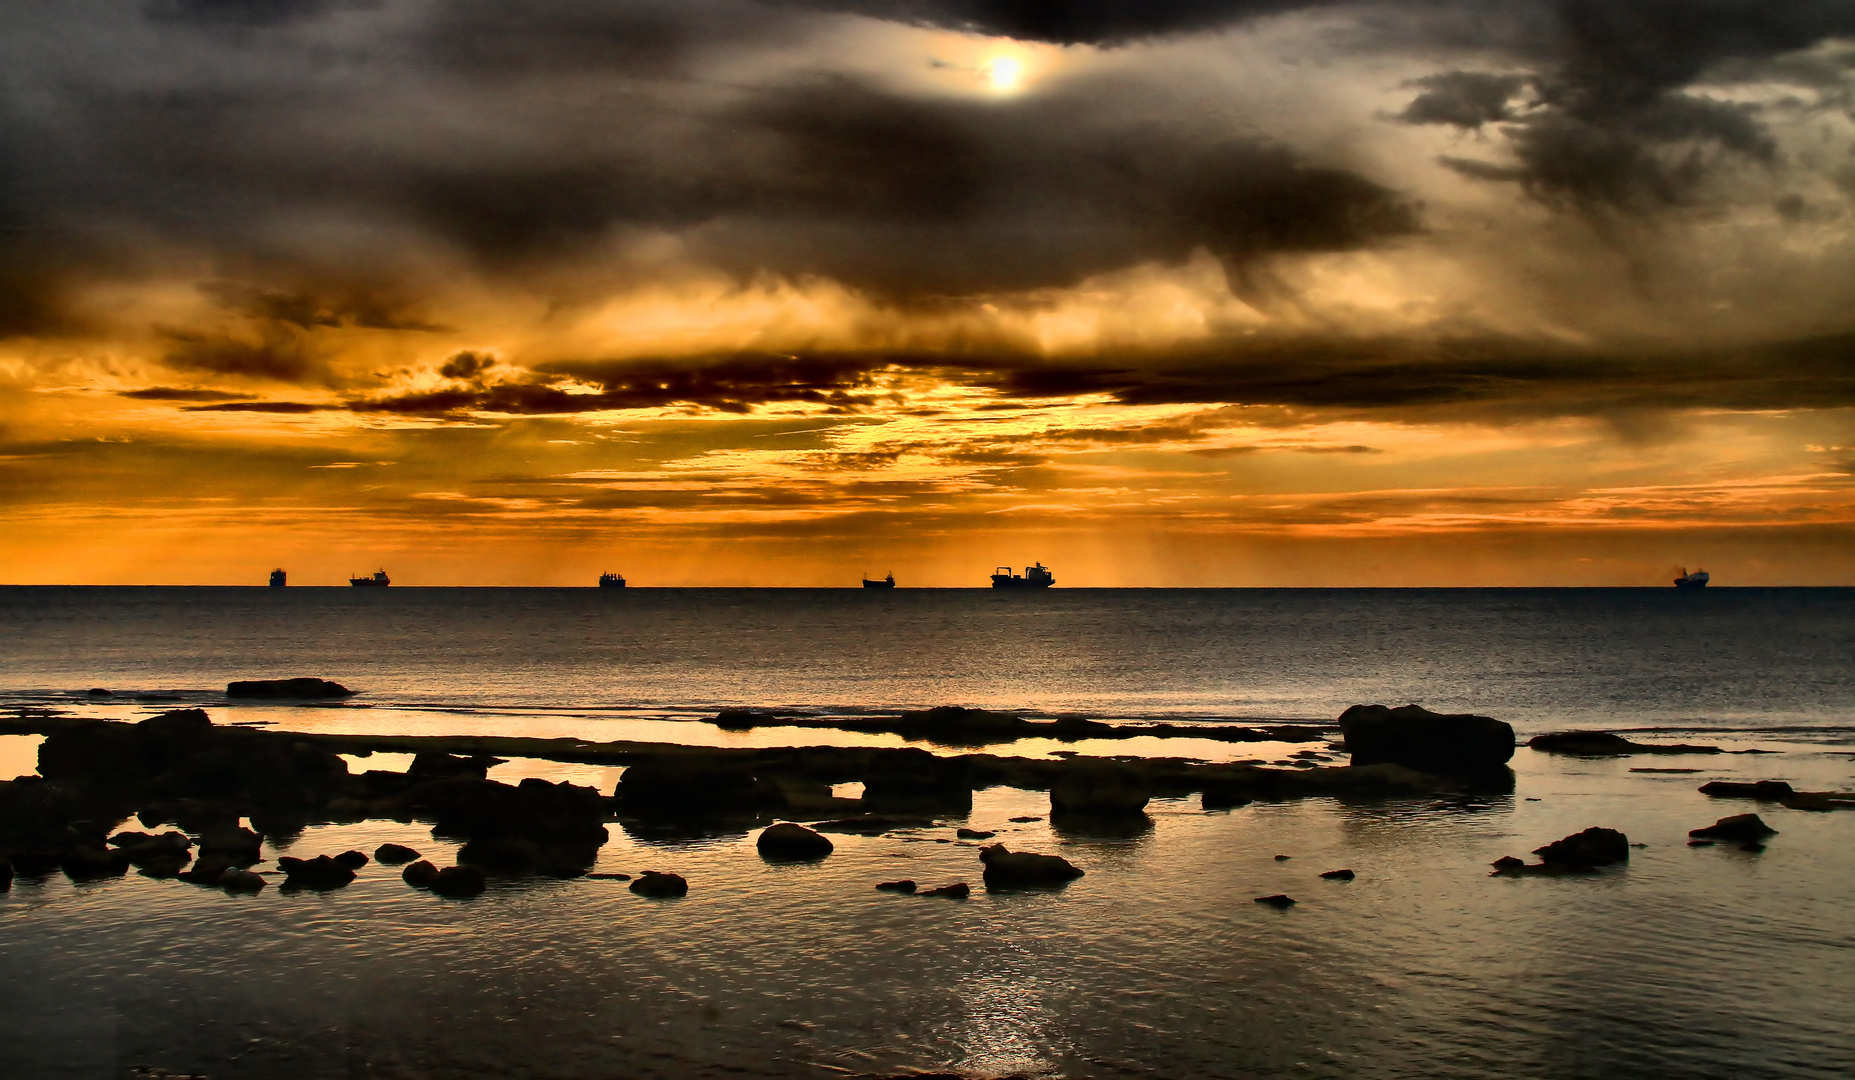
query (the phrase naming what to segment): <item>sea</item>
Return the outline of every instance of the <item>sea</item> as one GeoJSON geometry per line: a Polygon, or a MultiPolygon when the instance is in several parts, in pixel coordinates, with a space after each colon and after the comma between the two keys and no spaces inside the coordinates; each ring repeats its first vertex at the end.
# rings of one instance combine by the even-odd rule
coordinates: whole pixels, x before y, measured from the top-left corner
{"type": "MultiPolygon", "coordinates": [[[[683,873],[689,896],[649,901],[614,880],[500,880],[468,902],[416,892],[378,865],[338,892],[244,896],[133,875],[91,883],[21,878],[0,899],[0,1074],[9,1077],[414,1078],[553,1077],[1851,1077],[1855,1068],[1855,816],[1703,797],[1709,779],[1785,779],[1801,790],[1855,791],[1855,589],[1082,590],[441,589],[0,587],[0,720],[53,714],[128,719],[198,705],[219,721],[310,732],[534,735],[724,746],[921,745],[894,735],[772,725],[732,732],[708,722],[723,707],[851,717],[950,704],[1132,723],[1331,722],[1352,703],[1412,704],[1506,719],[1520,735],[1590,727],[1649,742],[1715,744],[1724,754],[1582,759],[1518,749],[1512,795],[1297,800],[1206,812],[1195,798],[1154,800],[1149,830],[1096,836],[1051,827],[1046,793],[998,787],[976,793],[971,815],[877,837],[839,836],[830,858],[804,866],[762,862],[749,832],[670,839],[613,825],[597,871],[683,873]],[[1636,845],[1628,866],[1581,878],[1490,878],[1488,864],[1593,825],[1622,829],[1636,845]],[[1014,849],[1059,853],[1087,872],[1060,892],[986,893],[965,827],[993,831],[1014,849]],[[356,696],[324,706],[228,703],[227,681],[296,675],[341,681],[356,696]],[[1688,830],[1752,810],[1778,831],[1762,851],[1687,846],[1688,830]],[[974,883],[965,901],[879,893],[875,882],[974,883]],[[1281,892],[1298,901],[1284,911],[1254,901],[1281,892]]],[[[997,744],[996,755],[1153,755],[1282,764],[1313,743],[1238,743],[1188,737],[997,744]]],[[[442,865],[456,847],[415,822],[315,825],[267,858],[407,843],[442,865]]],[[[516,759],[491,778],[542,777],[613,788],[620,768],[516,759]]],[[[38,737],[0,733],[0,776],[33,771],[38,737]]],[[[404,768],[406,755],[374,754],[353,768],[404,768]]]]}

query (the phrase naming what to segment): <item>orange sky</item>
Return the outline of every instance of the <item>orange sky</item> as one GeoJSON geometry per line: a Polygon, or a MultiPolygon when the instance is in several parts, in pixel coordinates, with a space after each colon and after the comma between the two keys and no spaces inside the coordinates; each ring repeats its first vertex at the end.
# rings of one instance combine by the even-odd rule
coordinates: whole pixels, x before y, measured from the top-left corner
{"type": "Polygon", "coordinates": [[[296,584],[331,584],[381,566],[406,585],[587,584],[608,568],[641,585],[845,585],[892,570],[905,586],[981,586],[994,564],[1043,561],[1074,586],[1664,584],[1677,568],[1705,566],[1720,584],[1855,584],[1855,339],[1847,27],[1776,21],[1759,34],[1663,41],[1654,57],[1604,53],[1604,18],[1542,2],[1539,23],[1597,17],[1579,38],[1491,18],[1474,41],[1413,16],[1407,40],[1347,3],[1159,5],[1128,23],[1036,25],[1003,6],[924,3],[892,22],[874,4],[655,4],[243,6],[151,3],[134,26],[107,23],[107,4],[6,14],[0,48],[23,92],[0,126],[16,166],[0,186],[0,583],[260,583],[279,564],[296,584]]]}

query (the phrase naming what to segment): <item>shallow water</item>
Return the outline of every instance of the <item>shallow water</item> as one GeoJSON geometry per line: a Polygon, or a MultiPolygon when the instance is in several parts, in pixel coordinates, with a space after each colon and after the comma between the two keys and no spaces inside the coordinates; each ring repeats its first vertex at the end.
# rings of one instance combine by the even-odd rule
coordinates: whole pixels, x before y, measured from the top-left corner
{"type": "MultiPolygon", "coordinates": [[[[1804,750],[1763,757],[1657,759],[1656,766],[1700,766],[1702,775],[1633,774],[1629,760],[1580,761],[1521,751],[1516,795],[1440,808],[1429,799],[1347,805],[1322,798],[1205,814],[1184,799],[1154,803],[1152,832],[1128,839],[1073,836],[1007,818],[1048,812],[1043,794],[1000,788],[978,794],[971,818],[895,837],[834,837],[838,851],[818,865],[768,865],[745,834],[681,842],[644,841],[615,826],[599,870],[674,869],[692,881],[687,899],[646,901],[613,881],[501,882],[475,901],[446,901],[408,888],[378,865],[340,892],[244,896],[136,876],[75,887],[60,877],[21,883],[0,904],[0,1038],[19,1077],[116,1077],[135,1064],[232,1077],[842,1076],[924,1069],[980,1076],[1351,1077],[1832,1077],[1855,1071],[1855,911],[1845,900],[1855,867],[1848,816],[1756,807],[1780,831],[1763,854],[1685,847],[1685,830],[1753,805],[1709,800],[1694,791],[1708,777],[1781,775],[1823,786],[1855,786],[1850,758],[1804,750]],[[961,902],[876,893],[875,881],[906,876],[926,884],[979,879],[975,846],[949,841],[954,823],[997,829],[1012,847],[1061,852],[1089,873],[1060,892],[985,894],[961,902]],[[1589,879],[1489,879],[1485,864],[1595,823],[1619,827],[1644,844],[1628,868],[1589,879]],[[1278,891],[1301,901],[1284,913],[1251,902],[1278,891]],[[1345,866],[1360,874],[1353,883],[1320,881],[1318,872],[1345,866]]],[[[440,858],[452,848],[415,826],[375,822],[310,829],[287,850],[308,855],[397,840],[440,858]]]]}
{"type": "MultiPolygon", "coordinates": [[[[205,704],[217,718],[315,731],[526,734],[730,745],[901,745],[900,737],[777,727],[732,734],[695,719],[724,704],[855,712],[946,703],[1116,716],[1331,718],[1355,700],[1490,712],[1531,731],[1597,725],[1778,753],[1581,761],[1519,750],[1515,794],[1477,800],[1305,800],[1203,814],[1194,800],[1155,802],[1150,833],[1128,837],[1072,836],[1008,817],[1047,814],[1047,796],[1006,788],[977,793],[971,817],[891,837],[837,836],[837,853],[817,865],[767,865],[748,836],[636,838],[614,823],[600,871],[677,870],[692,881],[687,899],[651,902],[608,880],[500,882],[471,902],[433,898],[375,865],[338,893],[235,897],[169,880],[21,881],[0,900],[0,1025],[6,1077],[117,1078],[138,1064],[227,1078],[834,1077],[942,1069],[976,1077],[1837,1077],[1855,1074],[1855,818],[1701,797],[1707,779],[1781,777],[1804,789],[1855,789],[1855,595],[1851,590],[1574,590],[1075,592],[1024,598],[963,591],[369,590],[0,589],[0,708],[136,718],[178,704],[205,704]],[[952,841],[957,824],[993,829],[1012,847],[1063,853],[1089,873],[1059,892],[985,894],[960,902],[876,893],[877,880],[980,881],[975,846],[952,841]],[[1618,827],[1643,844],[1628,867],[1587,879],[1490,879],[1486,864],[1595,824],[1618,827]],[[232,678],[289,674],[335,677],[365,691],[343,708],[225,704],[219,691],[232,678]],[[1685,846],[1686,830],[1753,809],[1780,831],[1763,853],[1685,846]],[[93,686],[169,692],[178,701],[83,700],[93,686]],[[1278,891],[1301,901],[1282,913],[1252,901],[1278,891]],[[1351,884],[1317,878],[1342,865],[1360,874],[1351,884]]],[[[991,751],[1036,756],[1067,750],[1269,760],[1311,744],[1229,744],[1183,739],[1016,744],[991,751]]],[[[454,848],[415,824],[371,823],[310,828],[287,851],[303,856],[404,841],[445,862],[454,848]]],[[[613,787],[619,768],[519,760],[492,772],[613,787]]],[[[36,738],[0,735],[0,776],[31,767],[36,738]]],[[[401,768],[407,757],[376,753],[353,768],[401,768]]]]}

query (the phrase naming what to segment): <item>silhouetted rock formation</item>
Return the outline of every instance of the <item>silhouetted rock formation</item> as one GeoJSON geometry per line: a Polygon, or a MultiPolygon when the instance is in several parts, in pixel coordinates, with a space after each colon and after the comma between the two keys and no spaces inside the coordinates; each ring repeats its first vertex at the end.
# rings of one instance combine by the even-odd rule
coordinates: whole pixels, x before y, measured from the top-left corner
{"type": "Polygon", "coordinates": [[[228,892],[241,893],[258,893],[269,884],[264,877],[251,871],[237,868],[228,868],[220,876],[218,884],[228,892]]]}
{"type": "Polygon", "coordinates": [[[718,756],[691,754],[639,762],[627,768],[616,787],[615,797],[627,812],[643,817],[699,817],[707,815],[752,812],[775,801],[749,766],[718,756]]]}
{"type": "Polygon", "coordinates": [[[394,843],[385,843],[376,848],[373,857],[375,861],[383,865],[399,865],[409,863],[420,858],[420,852],[410,847],[394,843]]]}
{"type": "Polygon", "coordinates": [[[1084,872],[1060,856],[1010,851],[1004,844],[995,844],[981,849],[980,858],[984,865],[983,878],[987,889],[1032,888],[1058,886],[1083,876],[1084,872]]]}
{"type": "Polygon", "coordinates": [[[1346,709],[1339,721],[1353,765],[1397,764],[1424,771],[1451,774],[1485,773],[1503,768],[1515,752],[1515,739],[1512,727],[1504,722],[1474,714],[1437,714],[1414,704],[1394,709],[1379,705],[1356,705],[1346,709]]]}
{"type": "Polygon", "coordinates": [[[1693,838],[1732,841],[1755,844],[1761,842],[1767,837],[1777,834],[1777,830],[1771,828],[1756,814],[1740,814],[1719,819],[1711,826],[1690,830],[1689,836],[1693,838]]]}
{"type": "Polygon", "coordinates": [[[465,898],[479,895],[486,890],[486,879],[483,871],[470,865],[461,864],[438,870],[428,887],[435,894],[451,898],[465,898]]]}
{"type": "Polygon", "coordinates": [[[1274,894],[1268,896],[1256,897],[1254,902],[1271,906],[1279,910],[1284,910],[1295,905],[1297,901],[1284,894],[1274,894]]]}
{"type": "Polygon", "coordinates": [[[225,695],[229,698],[315,700],[348,697],[356,693],[337,683],[317,678],[237,681],[228,684],[225,695]]]}
{"type": "Polygon", "coordinates": [[[1788,782],[1779,780],[1764,780],[1753,782],[1712,781],[1701,786],[1698,791],[1708,796],[1722,798],[1740,798],[1778,802],[1793,798],[1797,793],[1788,782]]]}
{"type": "Polygon", "coordinates": [[[881,812],[944,814],[966,814],[971,810],[973,784],[969,767],[964,760],[941,758],[921,749],[906,748],[892,751],[871,760],[865,772],[863,801],[870,809],[881,812]]]}
{"type": "Polygon", "coordinates": [[[402,880],[416,888],[429,889],[436,880],[440,872],[438,867],[427,860],[421,859],[406,866],[402,871],[402,880]]]}
{"type": "Polygon", "coordinates": [[[1722,752],[1721,747],[1680,744],[1648,744],[1635,742],[1616,734],[1600,731],[1571,731],[1538,735],[1528,741],[1528,746],[1536,750],[1580,756],[1615,756],[1639,754],[1717,754],[1722,752]]]}
{"type": "Polygon", "coordinates": [[[324,890],[341,888],[351,883],[356,877],[355,871],[330,856],[322,855],[309,860],[287,856],[277,859],[278,868],[287,876],[282,886],[289,889],[305,889],[324,890]]]}
{"type": "Polygon", "coordinates": [[[797,824],[783,821],[763,830],[756,841],[756,847],[762,857],[772,860],[809,861],[823,858],[833,852],[835,846],[826,836],[797,824]]]}
{"type": "Polygon", "coordinates": [[[1591,827],[1535,850],[1543,863],[1577,868],[1597,867],[1630,860],[1630,849],[1626,835],[1617,830],[1599,827],[1591,827]]]}
{"type": "Polygon", "coordinates": [[[912,880],[904,879],[879,883],[874,887],[879,890],[908,894],[916,893],[916,883],[912,880]]]}
{"type": "Polygon", "coordinates": [[[506,763],[505,759],[484,755],[456,755],[429,751],[416,754],[405,775],[416,782],[449,779],[485,779],[489,770],[494,767],[506,763]]]}
{"type": "Polygon", "coordinates": [[[687,880],[678,874],[654,871],[645,871],[628,886],[630,891],[644,896],[657,898],[685,896],[688,891],[687,880]]]}
{"type": "Polygon", "coordinates": [[[1319,875],[1322,879],[1341,881],[1351,881],[1355,879],[1356,875],[1354,871],[1350,869],[1340,869],[1331,871],[1324,872],[1319,875]]]}
{"type": "Polygon", "coordinates": [[[914,895],[928,897],[937,897],[963,900],[969,898],[971,891],[969,884],[965,882],[958,882],[918,892],[914,895]]]}
{"type": "Polygon", "coordinates": [[[1056,823],[1065,818],[1122,817],[1141,814],[1153,794],[1150,782],[1134,768],[1091,764],[1076,766],[1064,771],[1052,784],[1050,790],[1052,822],[1056,823]]]}

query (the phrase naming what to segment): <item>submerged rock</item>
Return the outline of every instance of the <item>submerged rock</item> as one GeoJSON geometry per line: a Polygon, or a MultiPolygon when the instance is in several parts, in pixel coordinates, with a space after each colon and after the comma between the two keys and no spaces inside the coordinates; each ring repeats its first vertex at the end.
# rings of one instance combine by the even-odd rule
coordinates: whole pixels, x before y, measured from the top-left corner
{"type": "Polygon", "coordinates": [[[1693,838],[1734,841],[1745,843],[1758,843],[1768,836],[1775,835],[1779,832],[1765,824],[1757,814],[1742,814],[1721,818],[1711,826],[1690,830],[1689,836],[1693,838]]]}
{"type": "Polygon", "coordinates": [[[1547,752],[1584,756],[1615,756],[1639,754],[1717,754],[1722,752],[1720,747],[1680,744],[1650,744],[1636,742],[1610,732],[1598,731],[1569,731],[1535,736],[1527,742],[1530,748],[1547,752]]]}
{"type": "Polygon", "coordinates": [[[763,858],[775,860],[816,860],[833,853],[834,845],[828,838],[815,831],[794,823],[782,822],[773,825],[762,831],[756,841],[756,847],[763,858]]]}
{"type": "Polygon", "coordinates": [[[243,698],[313,700],[352,696],[355,692],[337,683],[317,678],[302,677],[285,679],[238,681],[228,684],[225,695],[229,698],[243,698]]]}
{"type": "Polygon", "coordinates": [[[974,840],[980,840],[991,839],[997,835],[996,831],[980,830],[962,827],[955,830],[957,839],[974,840]]]}
{"type": "Polygon", "coordinates": [[[1572,867],[1597,867],[1629,860],[1630,847],[1626,836],[1620,831],[1608,828],[1592,827],[1534,850],[1544,864],[1572,867]]]}
{"type": "Polygon", "coordinates": [[[309,860],[286,856],[277,859],[278,868],[286,874],[285,888],[325,890],[342,888],[351,883],[356,876],[353,870],[327,855],[321,855],[309,860]]]}
{"type": "Polygon", "coordinates": [[[420,852],[410,847],[394,843],[385,843],[377,847],[373,855],[374,860],[383,865],[399,865],[411,862],[420,858],[420,852]]]}
{"type": "Polygon", "coordinates": [[[406,866],[402,871],[402,880],[416,888],[430,888],[441,871],[430,861],[421,859],[406,866]]]}
{"type": "Polygon", "coordinates": [[[429,886],[430,890],[438,895],[454,898],[472,897],[483,893],[486,888],[486,875],[479,869],[469,865],[460,864],[437,871],[429,886]]]}
{"type": "Polygon", "coordinates": [[[1152,797],[1152,786],[1136,769],[1110,766],[1087,767],[1078,765],[1065,770],[1050,786],[1051,819],[1126,816],[1140,814],[1152,797]]]}
{"type": "Polygon", "coordinates": [[[905,817],[866,816],[813,822],[810,827],[815,831],[866,835],[876,835],[896,829],[923,828],[934,825],[934,819],[927,817],[905,817]]]}
{"type": "Polygon", "coordinates": [[[967,882],[957,882],[927,890],[919,891],[914,895],[928,897],[938,897],[956,899],[966,899],[970,897],[971,889],[967,882]]]}
{"type": "Polygon", "coordinates": [[[1518,872],[1526,867],[1524,860],[1511,856],[1503,856],[1492,863],[1496,875],[1518,872]]]}
{"type": "Polygon", "coordinates": [[[1777,802],[1793,798],[1797,793],[1788,782],[1780,780],[1763,780],[1754,782],[1711,781],[1698,789],[1702,794],[1718,798],[1741,798],[1777,802]]]}
{"type": "Polygon", "coordinates": [[[1344,881],[1351,881],[1355,879],[1356,875],[1354,871],[1350,869],[1340,869],[1331,871],[1324,872],[1319,875],[1322,879],[1344,881]]]}
{"type": "Polygon", "coordinates": [[[1298,902],[1285,894],[1275,894],[1256,898],[1254,902],[1271,906],[1283,911],[1298,902]]]}
{"type": "Polygon", "coordinates": [[[913,880],[903,879],[904,880],[891,881],[878,883],[875,888],[879,890],[910,894],[915,893],[917,886],[913,880]]]}
{"type": "Polygon", "coordinates": [[[629,890],[639,895],[656,898],[681,897],[687,895],[688,887],[686,879],[678,874],[654,871],[644,871],[638,878],[630,883],[629,890]]]}
{"type": "Polygon", "coordinates": [[[237,868],[227,868],[220,877],[218,884],[228,892],[245,893],[257,893],[269,884],[263,876],[251,871],[237,868]]]}
{"type": "Polygon", "coordinates": [[[1339,720],[1353,765],[1396,764],[1419,770],[1444,773],[1483,772],[1503,768],[1515,752],[1515,736],[1511,725],[1488,717],[1470,714],[1437,714],[1414,704],[1394,709],[1379,705],[1356,705],[1347,709],[1339,720]]]}
{"type": "Polygon", "coordinates": [[[1086,873],[1060,856],[1011,851],[1002,844],[995,844],[981,849],[980,858],[984,866],[984,881],[987,889],[998,889],[1059,886],[1082,876],[1086,873]]]}

